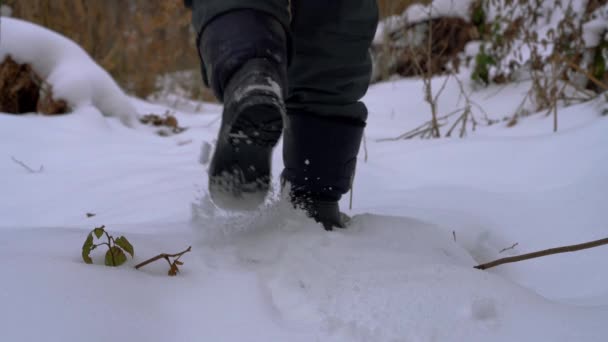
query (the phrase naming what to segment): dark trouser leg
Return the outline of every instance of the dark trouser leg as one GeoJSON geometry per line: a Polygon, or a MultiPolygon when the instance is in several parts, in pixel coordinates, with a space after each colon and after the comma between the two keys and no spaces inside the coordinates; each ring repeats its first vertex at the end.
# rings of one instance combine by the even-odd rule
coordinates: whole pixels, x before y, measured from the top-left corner
{"type": "MultiPolygon", "coordinates": [[[[289,13],[288,8],[289,4],[289,0],[198,0],[185,0],[186,4],[190,6],[192,10],[192,24],[197,33],[201,33],[207,24],[217,17],[230,11],[246,9],[254,10],[268,14],[275,18],[283,27],[288,28],[290,24],[289,13]]],[[[236,29],[239,29],[238,24],[236,29]]]]}
{"type": "Polygon", "coordinates": [[[283,25],[287,11],[278,19],[271,12],[280,1],[199,1],[193,3],[195,25],[202,28],[197,44],[202,60],[205,81],[224,104],[224,109],[216,146],[209,168],[209,193],[216,204],[227,209],[254,209],[262,203],[269,189],[272,149],[279,139],[282,129],[282,117],[285,111],[284,98],[286,94],[287,44],[287,34],[283,25]],[[253,4],[260,9],[243,8],[240,4],[253,4]]]}
{"type": "MultiPolygon", "coordinates": [[[[311,198],[317,202],[337,204],[340,197],[350,189],[367,114],[366,106],[359,101],[367,90],[371,74],[371,60],[369,54],[369,47],[374,36],[377,23],[377,6],[375,0],[336,0],[330,1],[308,0],[294,2],[292,29],[295,51],[288,73],[289,89],[284,135],[284,164],[283,179],[291,183],[292,195],[296,201],[309,202],[311,198]]],[[[341,226],[338,222],[330,222],[328,226],[341,226]]],[[[313,208],[313,218],[315,210],[326,210],[313,208]]]]}
{"type": "Polygon", "coordinates": [[[292,112],[314,113],[319,116],[341,117],[365,123],[367,116],[367,108],[358,100],[366,93],[371,75],[371,60],[369,49],[376,29],[378,16],[376,0],[298,0],[294,2],[292,29],[295,53],[288,71],[289,87],[288,110],[292,112]]]}

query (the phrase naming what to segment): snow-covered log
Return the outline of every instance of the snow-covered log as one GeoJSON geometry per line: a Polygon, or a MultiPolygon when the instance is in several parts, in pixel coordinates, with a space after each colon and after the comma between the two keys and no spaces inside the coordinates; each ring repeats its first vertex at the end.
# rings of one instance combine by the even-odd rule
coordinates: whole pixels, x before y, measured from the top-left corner
{"type": "Polygon", "coordinates": [[[52,87],[54,97],[64,99],[71,108],[76,109],[83,106],[92,106],[105,116],[117,117],[126,125],[131,126],[135,123],[136,111],[130,100],[107,72],[103,69],[78,45],[62,35],[35,24],[17,19],[2,17],[0,21],[0,61],[9,55],[18,63],[29,64],[36,73],[52,87]]]}

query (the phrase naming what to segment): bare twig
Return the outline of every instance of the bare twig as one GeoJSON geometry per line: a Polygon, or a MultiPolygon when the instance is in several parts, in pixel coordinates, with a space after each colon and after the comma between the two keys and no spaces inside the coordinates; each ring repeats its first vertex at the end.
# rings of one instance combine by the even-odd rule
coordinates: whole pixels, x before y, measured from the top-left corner
{"type": "Polygon", "coordinates": [[[170,265],[172,264],[169,258],[178,258],[178,259],[183,255],[191,251],[191,247],[190,245],[187,249],[179,253],[173,254],[162,253],[154,257],[142,262],[135,266],[136,270],[160,259],[165,259],[170,265]]]}
{"type": "Polygon", "coordinates": [[[44,168],[42,164],[38,170],[35,170],[33,169],[23,162],[17,159],[13,156],[11,156],[12,161],[26,169],[28,172],[33,173],[40,173],[44,171],[44,168]]]}
{"type": "MultiPolygon", "coordinates": [[[[401,136],[390,138],[385,138],[377,139],[376,142],[383,142],[390,141],[405,140],[413,138],[420,135],[420,136],[424,137],[425,134],[432,134],[432,121],[428,121],[423,124],[419,126],[414,129],[400,135],[401,136]]],[[[443,126],[447,123],[443,122],[443,121],[452,116],[464,109],[460,108],[445,115],[437,119],[439,127],[443,126]]]]}
{"type": "Polygon", "coordinates": [[[515,243],[509,247],[504,248],[499,251],[499,254],[505,252],[505,251],[514,249],[517,245],[518,247],[518,243],[515,243]]]}
{"type": "Polygon", "coordinates": [[[439,89],[435,95],[433,99],[433,102],[437,103],[437,100],[438,102],[440,96],[446,88],[448,82],[451,76],[454,74],[450,73],[445,76],[445,77],[443,82],[439,89]]]}
{"type": "Polygon", "coordinates": [[[461,114],[454,122],[450,128],[447,132],[445,136],[447,137],[451,137],[453,131],[460,122],[462,119],[463,121],[463,117],[461,114]]]}
{"type": "Polygon", "coordinates": [[[549,255],[570,252],[572,252],[608,244],[608,237],[603,239],[597,240],[585,243],[554,248],[539,251],[511,257],[502,258],[491,262],[478,265],[473,267],[482,270],[498,266],[503,264],[516,262],[549,255]]]}

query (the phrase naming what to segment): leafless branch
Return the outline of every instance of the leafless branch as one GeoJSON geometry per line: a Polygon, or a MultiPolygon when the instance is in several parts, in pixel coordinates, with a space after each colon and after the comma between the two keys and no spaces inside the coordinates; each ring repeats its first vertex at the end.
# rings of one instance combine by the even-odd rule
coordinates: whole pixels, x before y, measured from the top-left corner
{"type": "Polygon", "coordinates": [[[165,259],[170,265],[172,264],[169,258],[179,258],[186,253],[190,252],[191,251],[191,247],[190,245],[187,249],[179,253],[173,254],[162,253],[154,257],[142,262],[135,266],[136,270],[160,259],[165,259]]]}
{"type": "Polygon", "coordinates": [[[514,249],[517,245],[518,247],[518,243],[515,243],[509,247],[504,248],[499,251],[499,254],[505,252],[505,251],[514,249]]]}
{"type": "Polygon", "coordinates": [[[570,252],[572,252],[595,247],[608,244],[608,237],[603,239],[597,240],[585,243],[554,248],[539,251],[511,257],[502,258],[491,262],[478,265],[473,267],[482,270],[498,266],[503,264],[516,262],[549,255],[570,252]]]}
{"type": "Polygon", "coordinates": [[[38,170],[36,170],[33,169],[23,162],[17,159],[13,156],[11,156],[12,161],[21,166],[25,169],[30,173],[41,173],[44,171],[44,167],[42,164],[38,170]]]}

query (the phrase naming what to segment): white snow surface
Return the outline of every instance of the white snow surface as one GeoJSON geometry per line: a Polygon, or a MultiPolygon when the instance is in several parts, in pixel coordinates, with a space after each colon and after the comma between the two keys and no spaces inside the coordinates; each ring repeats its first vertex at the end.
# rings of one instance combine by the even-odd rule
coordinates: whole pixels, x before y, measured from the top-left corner
{"type": "MultiPolygon", "coordinates": [[[[275,195],[256,213],[229,213],[216,209],[206,197],[206,168],[199,163],[200,146],[214,142],[222,107],[203,103],[201,112],[175,112],[181,126],[189,127],[183,134],[162,138],[144,129],[128,129],[117,121],[104,118],[94,106],[77,106],[72,114],[57,117],[0,115],[0,258],[0,341],[453,341],[605,341],[608,337],[608,247],[540,258],[479,271],[472,266],[497,258],[607,237],[608,118],[601,116],[604,98],[559,110],[559,133],[552,133],[552,118],[539,114],[523,118],[511,129],[503,122],[487,127],[480,126],[465,139],[378,141],[407,131],[430,119],[420,80],[406,79],[372,86],[364,99],[370,111],[366,134],[367,162],[362,148],[355,182],[353,209],[348,211],[348,195],[340,204],[354,219],[349,229],[327,232],[275,195]],[[95,265],[83,264],[79,252],[89,230],[102,223],[114,235],[126,235],[135,247],[135,257],[119,268],[104,267],[101,252],[93,251],[95,265]],[[132,266],[161,252],[175,253],[191,245],[194,252],[184,255],[181,274],[168,278],[166,263],[158,262],[136,271],[132,266]],[[10,158],[20,160],[39,172],[30,172],[10,158]],[[516,248],[500,252],[518,242],[516,248]]],[[[512,115],[530,84],[523,83],[474,91],[471,96],[494,120],[512,115]]],[[[443,114],[463,106],[456,81],[449,81],[437,107],[443,114]]],[[[165,113],[165,106],[126,98],[139,113],[165,113]]],[[[273,158],[275,179],[282,167],[280,145],[273,158]]],[[[444,81],[438,77],[433,83],[437,90],[444,81]]],[[[82,82],[96,83],[83,74],[82,82]]],[[[472,89],[463,73],[466,90],[472,89]]]]}
{"type": "Polygon", "coordinates": [[[19,63],[29,63],[40,76],[51,85],[54,97],[66,100],[69,106],[77,111],[84,107],[90,107],[103,115],[117,117],[125,124],[131,126],[135,124],[136,110],[128,98],[107,72],[100,67],[82,48],[62,35],[30,22],[3,16],[0,21],[0,61],[9,55],[19,63]]]}
{"type": "Polygon", "coordinates": [[[405,26],[432,19],[444,17],[458,17],[468,21],[470,20],[470,14],[471,0],[433,0],[429,5],[415,4],[410,5],[401,15],[393,15],[383,19],[378,24],[373,41],[373,45],[381,45],[386,39],[389,34],[403,30],[405,26]]]}
{"type": "Polygon", "coordinates": [[[606,40],[608,38],[606,34],[608,27],[608,5],[603,5],[596,9],[591,15],[592,19],[587,22],[583,25],[584,39],[586,47],[594,47],[599,45],[602,40],[606,40]]]}
{"type": "Polygon", "coordinates": [[[426,5],[416,4],[411,5],[403,12],[402,16],[406,22],[413,23],[443,17],[459,17],[465,20],[470,20],[470,9],[472,1],[470,0],[433,0],[430,4],[426,5]]]}

